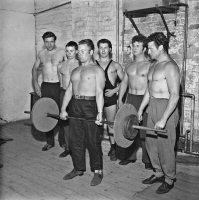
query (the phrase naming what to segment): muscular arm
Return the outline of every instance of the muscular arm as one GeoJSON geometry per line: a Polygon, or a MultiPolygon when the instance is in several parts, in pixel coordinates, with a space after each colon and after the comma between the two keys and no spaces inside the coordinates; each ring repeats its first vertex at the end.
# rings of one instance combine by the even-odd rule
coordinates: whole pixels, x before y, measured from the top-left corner
{"type": "Polygon", "coordinates": [[[33,85],[34,89],[37,94],[37,95],[41,96],[41,91],[38,81],[38,69],[40,65],[41,61],[40,59],[40,55],[39,54],[34,64],[32,71],[33,85]]]}
{"type": "Polygon", "coordinates": [[[147,86],[145,93],[141,104],[138,111],[138,118],[140,122],[142,119],[142,115],[145,108],[148,104],[149,102],[150,97],[148,88],[147,86]]]}
{"type": "Polygon", "coordinates": [[[98,68],[96,74],[96,100],[98,112],[102,113],[103,109],[104,103],[103,91],[105,86],[105,78],[104,71],[100,68],[98,68]]]}
{"type": "Polygon", "coordinates": [[[65,112],[68,105],[72,97],[72,83],[70,82],[68,87],[67,88],[64,96],[63,101],[61,108],[61,112],[65,112]]]}
{"type": "MultiPolygon", "coordinates": [[[[124,76],[124,72],[122,67],[118,62],[117,64],[117,74],[120,80],[122,81],[124,76]]],[[[119,91],[120,87],[121,84],[117,84],[119,85],[116,87],[116,92],[115,93],[119,91]]]]}
{"type": "Polygon", "coordinates": [[[170,94],[169,100],[165,111],[160,121],[158,122],[157,123],[155,127],[165,128],[164,127],[168,119],[172,113],[175,109],[177,105],[179,98],[180,79],[180,73],[177,65],[173,63],[170,63],[166,66],[165,71],[165,77],[167,82],[167,86],[170,94]]]}
{"type": "Polygon", "coordinates": [[[119,102],[122,102],[122,99],[126,91],[128,84],[128,76],[126,72],[125,71],[123,79],[120,85],[119,94],[119,100],[118,98],[119,102]]]}

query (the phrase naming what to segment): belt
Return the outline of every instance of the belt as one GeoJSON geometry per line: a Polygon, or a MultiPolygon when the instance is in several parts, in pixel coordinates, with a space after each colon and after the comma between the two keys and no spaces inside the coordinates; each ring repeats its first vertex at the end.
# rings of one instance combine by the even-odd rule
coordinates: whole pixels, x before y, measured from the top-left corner
{"type": "Polygon", "coordinates": [[[77,95],[73,95],[73,98],[76,99],[90,100],[96,100],[96,96],[89,96],[77,95]]]}

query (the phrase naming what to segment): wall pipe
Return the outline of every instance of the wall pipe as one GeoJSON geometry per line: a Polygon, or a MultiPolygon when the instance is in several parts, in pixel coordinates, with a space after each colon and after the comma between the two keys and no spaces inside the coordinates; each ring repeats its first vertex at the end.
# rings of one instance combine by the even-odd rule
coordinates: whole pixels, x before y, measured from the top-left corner
{"type": "Polygon", "coordinates": [[[184,98],[186,97],[191,99],[192,100],[191,113],[191,120],[190,135],[189,150],[190,151],[186,150],[189,148],[187,148],[188,142],[188,132],[189,134],[188,130],[185,134],[185,153],[193,154],[192,153],[195,155],[193,152],[193,144],[194,128],[194,121],[195,105],[195,95],[193,94],[187,93],[183,93],[180,95],[184,98]]]}
{"type": "MultiPolygon", "coordinates": [[[[187,58],[187,46],[188,30],[188,7],[187,0],[186,1],[186,3],[171,3],[170,5],[181,7],[185,7],[185,16],[184,33],[183,50],[183,64],[182,69],[181,86],[182,86],[181,89],[182,89],[181,93],[184,94],[185,94],[186,90],[185,92],[186,75],[186,68],[187,62],[186,64],[187,58]]],[[[181,110],[180,127],[180,134],[184,132],[183,126],[184,120],[184,107],[185,99],[186,98],[182,97],[181,102],[181,110]]]]}
{"type": "Polygon", "coordinates": [[[122,34],[122,66],[124,62],[124,41],[125,27],[125,16],[123,13],[123,21],[122,34]]]}
{"type": "Polygon", "coordinates": [[[116,0],[116,61],[119,62],[119,0],[116,0]]]}
{"type": "Polygon", "coordinates": [[[61,7],[68,4],[71,4],[71,1],[70,1],[63,3],[59,5],[55,6],[52,7],[38,12],[36,12],[32,15],[37,15],[51,10],[61,7]]]}

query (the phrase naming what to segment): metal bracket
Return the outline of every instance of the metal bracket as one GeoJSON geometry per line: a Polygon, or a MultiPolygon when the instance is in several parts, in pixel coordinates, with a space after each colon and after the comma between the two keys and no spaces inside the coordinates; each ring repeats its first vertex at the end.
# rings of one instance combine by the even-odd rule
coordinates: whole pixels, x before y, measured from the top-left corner
{"type": "Polygon", "coordinates": [[[173,35],[175,34],[170,32],[165,19],[163,14],[161,10],[158,5],[156,5],[156,9],[157,9],[161,17],[167,32],[167,38],[169,42],[171,36],[175,37],[177,36],[173,35]]]}
{"type": "Polygon", "coordinates": [[[141,34],[135,22],[132,17],[129,17],[131,16],[127,14],[127,11],[125,11],[124,15],[129,19],[135,29],[138,34],[138,35],[142,35],[141,34]]]}

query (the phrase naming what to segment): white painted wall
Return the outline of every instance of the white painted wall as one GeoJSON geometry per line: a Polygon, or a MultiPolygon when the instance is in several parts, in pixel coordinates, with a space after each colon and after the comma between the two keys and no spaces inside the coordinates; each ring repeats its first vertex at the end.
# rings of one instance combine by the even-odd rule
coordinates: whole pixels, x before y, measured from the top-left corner
{"type": "Polygon", "coordinates": [[[0,48],[0,119],[6,121],[13,121],[28,118],[27,114],[24,114],[24,110],[30,110],[30,96],[29,94],[32,90],[31,77],[32,79],[31,73],[32,67],[34,63],[35,57],[35,20],[33,15],[34,9],[34,0],[1,0],[0,5],[0,48]]]}

